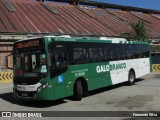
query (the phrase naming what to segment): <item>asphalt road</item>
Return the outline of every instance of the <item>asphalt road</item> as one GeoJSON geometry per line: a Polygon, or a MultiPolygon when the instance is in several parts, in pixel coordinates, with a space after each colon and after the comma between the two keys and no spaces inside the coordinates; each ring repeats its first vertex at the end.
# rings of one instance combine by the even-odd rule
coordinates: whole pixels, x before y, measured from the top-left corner
{"type": "MultiPolygon", "coordinates": [[[[54,101],[36,101],[18,100],[13,97],[12,88],[12,83],[8,83],[0,84],[0,111],[160,111],[160,74],[149,74],[140,78],[136,81],[135,85],[131,86],[127,86],[126,84],[121,84],[93,91],[89,93],[89,96],[84,98],[80,101],[74,101],[71,97],[60,100],[54,101]]],[[[90,119],[95,119],[97,120],[102,119],[109,120],[107,119],[116,120],[122,119],[125,120],[134,120],[134,118],[130,118],[110,117],[109,118],[98,116],[93,118],[89,117],[88,118],[78,117],[77,119],[83,120],[85,119],[89,120],[90,119]]],[[[66,117],[56,117],[56,120],[62,119],[72,119],[74,118],[66,117]]],[[[159,119],[155,117],[154,118],[150,117],[149,120],[155,119],[159,119]]],[[[43,120],[43,118],[37,118],[37,120],[43,120]]],[[[142,118],[147,120],[149,119],[147,118],[142,118]]],[[[135,118],[138,119],[142,119],[140,118],[135,118]]],[[[6,119],[8,118],[4,118],[2,119],[6,119]]],[[[19,119],[21,118],[17,118],[15,119],[19,119]]],[[[52,119],[54,118],[49,118],[52,119]]]]}

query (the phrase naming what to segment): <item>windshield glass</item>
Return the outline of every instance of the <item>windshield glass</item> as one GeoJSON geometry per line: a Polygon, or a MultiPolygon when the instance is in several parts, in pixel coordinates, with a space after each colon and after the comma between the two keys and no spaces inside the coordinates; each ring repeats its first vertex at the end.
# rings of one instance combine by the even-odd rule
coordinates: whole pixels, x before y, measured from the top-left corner
{"type": "Polygon", "coordinates": [[[22,52],[17,50],[15,54],[14,61],[14,66],[15,74],[17,75],[21,75],[19,76],[23,75],[28,77],[31,76],[33,77],[39,75],[37,74],[42,74],[47,73],[47,67],[46,56],[45,52],[41,51],[30,51],[22,52]]]}

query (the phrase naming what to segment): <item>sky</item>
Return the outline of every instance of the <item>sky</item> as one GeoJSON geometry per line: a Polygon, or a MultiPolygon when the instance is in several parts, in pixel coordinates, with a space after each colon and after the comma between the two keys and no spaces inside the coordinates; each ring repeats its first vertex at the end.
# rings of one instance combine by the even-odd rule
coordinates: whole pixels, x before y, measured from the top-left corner
{"type": "Polygon", "coordinates": [[[126,6],[130,6],[144,8],[156,10],[160,10],[160,0],[91,0],[93,1],[102,2],[114,4],[122,5],[126,6]]]}

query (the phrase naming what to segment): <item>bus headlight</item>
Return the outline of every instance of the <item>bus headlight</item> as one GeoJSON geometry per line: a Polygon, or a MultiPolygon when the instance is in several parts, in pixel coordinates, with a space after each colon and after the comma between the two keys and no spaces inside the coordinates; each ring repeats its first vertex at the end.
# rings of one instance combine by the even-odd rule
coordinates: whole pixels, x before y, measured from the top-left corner
{"type": "Polygon", "coordinates": [[[38,88],[37,92],[39,92],[48,86],[48,82],[45,83],[39,87],[38,88]]]}

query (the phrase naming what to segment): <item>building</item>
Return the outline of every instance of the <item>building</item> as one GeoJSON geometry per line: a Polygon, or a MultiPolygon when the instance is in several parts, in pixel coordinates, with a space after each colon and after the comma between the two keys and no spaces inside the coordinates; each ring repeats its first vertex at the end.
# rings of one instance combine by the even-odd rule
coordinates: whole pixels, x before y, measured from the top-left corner
{"type": "MultiPolygon", "coordinates": [[[[38,2],[35,0],[1,0],[0,3],[0,71],[6,71],[5,65],[6,61],[5,62],[5,57],[12,52],[12,46],[14,41],[31,37],[35,36],[54,35],[62,35],[81,36],[110,37],[119,37],[120,33],[134,32],[129,23],[135,23],[139,21],[139,20],[143,20],[145,24],[150,41],[151,40],[155,40],[160,39],[160,11],[140,8],[120,6],[120,5],[107,4],[96,2],[90,2],[83,0],[60,0],[58,1],[72,3],[70,4],[60,4],[56,2],[38,2]]],[[[59,0],[52,0],[57,1],[59,0]]]]}

